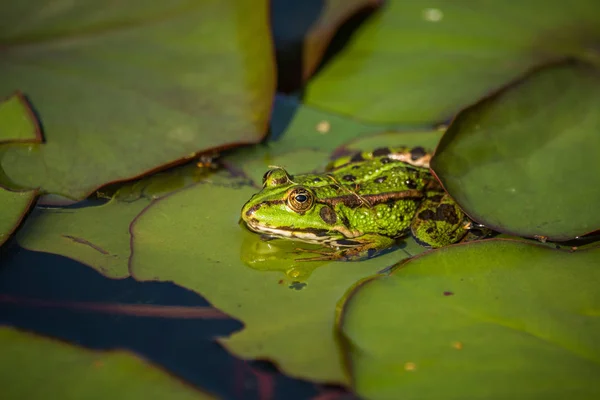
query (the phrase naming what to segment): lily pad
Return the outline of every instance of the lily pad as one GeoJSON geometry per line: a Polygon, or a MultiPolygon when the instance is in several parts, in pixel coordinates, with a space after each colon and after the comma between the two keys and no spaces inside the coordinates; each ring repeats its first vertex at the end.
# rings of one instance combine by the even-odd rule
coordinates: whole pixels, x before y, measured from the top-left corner
{"type": "MultiPolygon", "coordinates": [[[[19,92],[0,103],[0,143],[34,143],[41,141],[41,136],[37,122],[27,102],[19,92]]],[[[10,190],[2,186],[12,186],[10,181],[5,177],[0,167],[0,246],[7,240],[20,224],[24,216],[33,205],[37,195],[37,190],[24,191],[10,190]]],[[[3,150],[0,147],[0,158],[3,150]]]]}
{"type": "Polygon", "coordinates": [[[37,196],[37,191],[23,191],[17,192],[8,190],[0,187],[0,246],[7,240],[20,224],[24,216],[33,205],[34,201],[37,196]]]}
{"type": "Polygon", "coordinates": [[[144,360],[127,351],[92,351],[3,326],[0,330],[0,340],[3,349],[0,361],[0,385],[4,399],[45,399],[49,397],[64,399],[97,399],[118,398],[137,399],[160,398],[195,400],[210,399],[214,397],[191,387],[144,360]]]}
{"type": "Polygon", "coordinates": [[[148,177],[133,183],[122,186],[107,203],[97,206],[75,207],[66,208],[52,207],[36,208],[16,236],[20,246],[30,250],[58,254],[76,260],[93,268],[105,276],[112,278],[125,278],[129,276],[130,239],[130,224],[151,201],[171,192],[204,180],[217,178],[209,175],[210,170],[202,169],[192,164],[148,177]]]}
{"type": "Polygon", "coordinates": [[[358,11],[369,7],[374,8],[381,5],[382,0],[328,0],[324,2],[324,7],[318,19],[311,27],[304,40],[303,57],[303,80],[306,81],[313,73],[318,66],[332,38],[340,25],[358,11]]]}
{"type": "Polygon", "coordinates": [[[112,278],[125,278],[129,276],[128,263],[130,252],[130,242],[129,226],[131,221],[151,202],[145,198],[134,202],[126,202],[115,200],[100,206],[71,209],[54,208],[36,209],[18,233],[17,240],[20,246],[30,250],[57,254],[65,256],[90,266],[105,276],[112,278]]]}
{"type": "Polygon", "coordinates": [[[0,66],[0,92],[9,93],[19,88],[32,101],[42,119],[46,142],[32,149],[10,145],[0,161],[7,176],[18,185],[80,199],[106,183],[129,179],[191,157],[202,151],[259,141],[265,133],[274,91],[274,69],[268,21],[268,2],[251,0],[216,0],[130,3],[114,2],[107,5],[88,0],[55,7],[51,0],[39,0],[17,6],[13,1],[0,4],[0,19],[2,28],[3,56],[0,66]]]}
{"type": "Polygon", "coordinates": [[[451,196],[477,221],[503,232],[526,237],[544,236],[554,240],[567,240],[600,228],[600,214],[597,209],[600,202],[600,161],[598,154],[600,145],[600,70],[584,63],[561,63],[538,70],[516,84],[461,112],[453,122],[437,148],[431,166],[451,196]]]}
{"type": "Polygon", "coordinates": [[[366,261],[321,263],[311,271],[294,260],[300,256],[285,250],[277,255],[272,253],[248,254],[249,249],[261,246],[248,244],[248,240],[260,241],[260,237],[238,226],[242,204],[258,189],[249,186],[223,183],[222,185],[196,185],[157,200],[136,219],[132,226],[133,241],[130,269],[133,277],[139,280],[171,281],[197,292],[207,299],[211,304],[229,315],[244,322],[246,328],[221,342],[233,353],[244,358],[271,359],[288,375],[324,382],[347,383],[333,332],[336,304],[344,293],[354,282],[406,257],[424,250],[411,240],[406,243],[405,248],[366,261]],[[261,267],[252,256],[271,258],[261,264],[278,260],[279,269],[273,266],[261,267]],[[296,278],[298,273],[311,276],[296,278]]]}
{"type": "Polygon", "coordinates": [[[16,93],[0,103],[0,144],[9,143],[41,143],[42,137],[37,120],[30,107],[27,101],[21,93],[16,93]]]}
{"type": "Polygon", "coordinates": [[[330,111],[353,116],[363,121],[386,123],[431,123],[446,120],[465,106],[512,81],[533,67],[551,60],[574,56],[583,59],[597,59],[597,49],[593,46],[600,39],[600,14],[597,0],[581,0],[570,2],[568,7],[560,0],[539,1],[535,0],[521,2],[517,8],[512,2],[495,1],[475,2],[468,0],[412,0],[408,1],[390,1],[359,29],[348,44],[308,85],[305,98],[308,104],[330,111]]]}
{"type": "Polygon", "coordinates": [[[341,318],[341,333],[355,388],[360,396],[371,399],[435,399],[532,399],[597,398],[600,394],[600,345],[597,339],[600,332],[600,297],[597,289],[600,282],[600,248],[571,253],[522,242],[503,240],[490,240],[452,246],[428,252],[400,265],[388,276],[376,276],[358,284],[344,305],[341,318]]]}

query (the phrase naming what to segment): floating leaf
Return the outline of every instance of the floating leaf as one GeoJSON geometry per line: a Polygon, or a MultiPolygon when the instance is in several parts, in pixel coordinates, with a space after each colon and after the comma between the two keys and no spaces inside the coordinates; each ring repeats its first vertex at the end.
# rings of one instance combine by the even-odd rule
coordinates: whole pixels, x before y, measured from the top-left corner
{"type": "MultiPolygon", "coordinates": [[[[405,248],[367,261],[319,263],[315,268],[293,261],[301,256],[290,252],[295,247],[289,247],[278,254],[261,249],[260,237],[238,226],[241,208],[257,188],[224,183],[220,185],[197,185],[155,201],[132,225],[133,243],[130,268],[132,275],[139,280],[171,281],[199,293],[213,305],[227,314],[244,322],[244,330],[223,341],[227,348],[239,357],[268,359],[273,361],[288,375],[325,382],[347,383],[347,378],[343,372],[337,346],[332,332],[337,301],[354,282],[422,249],[411,240],[407,241],[405,248]],[[248,255],[251,248],[258,249],[248,255]]],[[[266,243],[270,250],[277,241],[266,243]]]]}
{"type": "Polygon", "coordinates": [[[193,156],[200,151],[259,141],[265,132],[274,90],[274,71],[266,1],[244,0],[217,0],[129,3],[120,2],[100,3],[88,0],[57,7],[49,0],[37,0],[18,6],[13,2],[3,2],[0,8],[0,20],[3,57],[0,63],[0,92],[23,91],[33,103],[42,119],[46,142],[31,151],[21,146],[11,146],[5,150],[1,165],[9,179],[24,187],[40,187],[45,191],[80,199],[106,183],[128,179],[193,156]]]}
{"type": "Polygon", "coordinates": [[[27,212],[32,206],[37,195],[37,191],[25,191],[17,192],[8,190],[0,187],[0,246],[5,242],[19,225],[27,212]]]}
{"type": "Polygon", "coordinates": [[[4,327],[0,331],[0,340],[3,350],[0,359],[0,385],[4,399],[45,399],[49,397],[64,399],[94,399],[121,398],[134,399],[161,398],[193,400],[212,399],[213,397],[197,390],[166,373],[162,370],[126,351],[93,351],[4,327]]]}
{"type": "Polygon", "coordinates": [[[600,345],[597,339],[600,332],[600,297],[597,289],[600,282],[600,248],[570,253],[517,241],[489,240],[452,246],[429,252],[400,265],[388,276],[377,276],[358,284],[344,305],[341,320],[341,329],[355,389],[363,398],[376,399],[400,398],[405,399],[483,399],[530,398],[561,399],[571,397],[591,399],[600,396],[600,345]]]}
{"type": "Polygon", "coordinates": [[[64,208],[36,208],[17,236],[18,244],[30,250],[59,254],[78,261],[91,267],[109,278],[124,278],[129,276],[130,238],[129,228],[131,223],[143,209],[149,205],[152,199],[158,198],[171,191],[180,189],[207,178],[207,171],[190,164],[167,172],[154,175],[121,187],[110,201],[103,205],[95,206],[64,208]]]}
{"type": "Polygon", "coordinates": [[[596,0],[581,0],[570,2],[568,7],[560,0],[541,1],[531,0],[521,2],[517,8],[512,2],[495,1],[475,2],[468,0],[413,0],[409,1],[390,1],[357,31],[345,49],[313,79],[307,87],[306,100],[311,105],[371,122],[431,123],[445,120],[467,105],[520,76],[526,71],[549,60],[571,56],[594,59],[597,50],[593,46],[600,38],[600,9],[596,0]]]}
{"type": "Polygon", "coordinates": [[[600,160],[598,154],[600,144],[600,70],[582,63],[562,63],[538,70],[518,83],[460,113],[451,125],[441,142],[432,161],[432,167],[451,196],[476,220],[497,230],[520,236],[546,236],[555,240],[567,240],[600,228],[600,214],[597,209],[600,202],[600,160]]]}
{"type": "Polygon", "coordinates": [[[21,143],[37,143],[41,142],[42,136],[36,119],[27,101],[20,92],[18,92],[0,103],[0,144],[20,142],[21,143]]]}
{"type": "Polygon", "coordinates": [[[125,278],[129,276],[128,263],[130,253],[129,236],[129,226],[131,222],[150,202],[145,198],[134,202],[125,202],[113,200],[104,205],[71,209],[51,208],[35,210],[17,236],[18,243],[26,249],[57,254],[65,256],[90,266],[107,277],[114,278],[125,278]]]}
{"type": "MultiPolygon", "coordinates": [[[[34,143],[41,141],[41,136],[37,122],[27,102],[19,92],[0,103],[0,143],[34,143]]],[[[5,176],[0,167],[0,246],[5,242],[20,224],[24,216],[32,206],[37,195],[37,190],[23,191],[10,190],[2,186],[12,186],[10,181],[5,176]]],[[[3,151],[0,147],[0,159],[3,151]]]]}
{"type": "Polygon", "coordinates": [[[339,26],[359,10],[369,8],[375,8],[381,4],[383,0],[328,0],[324,2],[324,7],[318,19],[311,27],[304,41],[303,56],[303,79],[306,80],[311,76],[321,61],[323,55],[327,47],[339,26]]]}

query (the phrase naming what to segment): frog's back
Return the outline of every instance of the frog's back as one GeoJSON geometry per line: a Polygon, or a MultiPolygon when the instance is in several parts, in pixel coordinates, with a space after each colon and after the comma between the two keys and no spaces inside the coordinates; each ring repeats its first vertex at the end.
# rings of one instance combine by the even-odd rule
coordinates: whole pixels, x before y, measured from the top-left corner
{"type": "Polygon", "coordinates": [[[427,168],[416,166],[385,155],[368,157],[363,156],[344,162],[338,162],[324,175],[309,175],[299,176],[301,183],[309,184],[316,194],[316,201],[330,206],[343,224],[350,232],[372,233],[394,237],[402,236],[407,233],[413,216],[428,187],[433,180],[427,168]]]}

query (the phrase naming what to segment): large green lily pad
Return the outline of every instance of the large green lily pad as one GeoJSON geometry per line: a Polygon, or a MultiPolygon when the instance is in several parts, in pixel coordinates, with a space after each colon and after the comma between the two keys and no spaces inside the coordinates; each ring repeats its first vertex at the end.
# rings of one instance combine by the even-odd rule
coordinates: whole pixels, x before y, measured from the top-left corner
{"type": "Polygon", "coordinates": [[[596,0],[578,0],[570,2],[567,8],[561,0],[525,0],[516,7],[511,1],[432,0],[390,1],[359,29],[343,51],[309,83],[306,93],[307,103],[327,110],[353,116],[361,120],[375,122],[430,123],[445,120],[467,105],[520,76],[530,68],[548,61],[569,56],[597,59],[595,44],[600,38],[600,8],[596,0]]]}
{"type": "Polygon", "coordinates": [[[143,399],[154,398],[193,400],[211,399],[215,397],[199,391],[171,376],[162,370],[126,351],[92,351],[3,326],[0,330],[0,342],[2,346],[2,357],[0,357],[0,384],[3,399],[30,399],[34,400],[50,398],[103,400],[109,398],[143,399]]]}
{"type": "Polygon", "coordinates": [[[79,199],[106,183],[128,179],[193,156],[200,151],[259,141],[265,133],[274,91],[274,69],[268,21],[268,2],[255,0],[149,1],[142,3],[114,2],[107,4],[87,0],[56,7],[52,0],[38,0],[25,3],[3,2],[0,6],[0,20],[3,55],[0,65],[0,92],[9,93],[19,88],[32,101],[42,120],[46,143],[30,150],[21,146],[9,146],[0,161],[6,175],[16,184],[79,199]]]}
{"type": "Polygon", "coordinates": [[[258,236],[238,226],[242,204],[258,189],[248,186],[222,183],[222,185],[196,185],[157,200],[142,213],[132,225],[133,244],[130,268],[133,277],[139,280],[171,281],[201,294],[214,306],[231,316],[244,322],[245,329],[222,341],[229,350],[241,357],[273,360],[286,374],[322,382],[348,383],[344,373],[333,331],[336,304],[348,288],[357,280],[384,268],[405,257],[423,251],[413,240],[408,241],[405,248],[367,261],[318,263],[293,261],[302,255],[292,253],[295,246],[285,246],[276,251],[277,241],[263,243],[258,236]]]}
{"type": "Polygon", "coordinates": [[[587,64],[577,63],[561,63],[537,71],[518,83],[460,113],[451,125],[439,145],[432,161],[432,167],[445,187],[471,217],[497,230],[520,236],[546,236],[555,240],[567,240],[600,228],[600,214],[597,209],[600,202],[600,160],[598,156],[600,147],[600,70],[587,64]]]}
{"type": "Polygon", "coordinates": [[[343,307],[341,333],[355,388],[360,395],[370,399],[561,399],[568,398],[591,399],[600,397],[600,345],[597,339],[600,332],[600,297],[597,292],[600,281],[600,248],[571,253],[522,242],[503,240],[490,240],[452,246],[425,253],[395,268],[389,276],[376,276],[358,284],[343,307]]]}

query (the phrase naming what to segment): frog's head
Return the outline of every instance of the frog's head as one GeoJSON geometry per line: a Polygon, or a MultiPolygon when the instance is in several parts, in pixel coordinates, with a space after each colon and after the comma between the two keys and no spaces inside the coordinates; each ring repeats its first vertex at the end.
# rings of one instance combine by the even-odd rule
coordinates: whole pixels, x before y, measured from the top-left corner
{"type": "Polygon", "coordinates": [[[253,231],[279,237],[295,239],[312,242],[321,242],[331,237],[333,227],[337,221],[335,213],[328,205],[319,203],[315,189],[308,185],[295,183],[292,177],[282,168],[277,167],[266,172],[263,178],[263,189],[254,195],[242,208],[241,217],[248,227],[253,231]]]}

